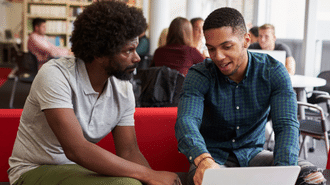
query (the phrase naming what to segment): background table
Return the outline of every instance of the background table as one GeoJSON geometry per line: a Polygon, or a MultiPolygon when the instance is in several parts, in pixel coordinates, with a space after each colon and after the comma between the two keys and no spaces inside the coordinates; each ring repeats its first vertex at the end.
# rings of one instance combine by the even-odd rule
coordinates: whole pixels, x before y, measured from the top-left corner
{"type": "Polygon", "coordinates": [[[292,85],[295,90],[297,94],[297,99],[298,101],[307,102],[306,92],[306,88],[311,87],[317,87],[326,85],[326,80],[321,78],[315,77],[306,76],[302,75],[292,75],[291,78],[292,85]]]}

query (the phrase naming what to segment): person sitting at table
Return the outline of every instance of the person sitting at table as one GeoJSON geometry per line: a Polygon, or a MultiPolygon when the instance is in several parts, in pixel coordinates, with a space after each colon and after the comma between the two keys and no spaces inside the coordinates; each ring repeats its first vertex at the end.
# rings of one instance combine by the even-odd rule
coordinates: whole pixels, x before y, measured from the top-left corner
{"type": "Polygon", "coordinates": [[[289,74],[284,66],[278,61],[263,53],[254,53],[247,51],[251,39],[247,31],[242,13],[235,9],[226,7],[214,10],[206,19],[203,28],[207,46],[210,56],[201,63],[195,65],[190,68],[183,85],[183,90],[178,107],[177,121],[175,127],[175,134],[178,141],[178,148],[181,153],[185,154],[191,165],[187,179],[188,184],[201,185],[205,170],[230,167],[267,166],[290,166],[299,165],[301,169],[296,185],[317,184],[325,184],[325,180],[319,169],[309,162],[298,158],[299,152],[299,123],[297,119],[297,104],[296,95],[293,90],[289,74]],[[274,152],[262,149],[265,143],[265,126],[269,114],[272,114],[274,132],[276,140],[274,152]]]}
{"type": "Polygon", "coordinates": [[[161,33],[159,37],[157,46],[160,47],[167,45],[166,44],[166,40],[168,32],[168,28],[164,28],[161,33]]]}
{"type": "Polygon", "coordinates": [[[198,17],[194,18],[193,17],[190,21],[193,27],[193,46],[198,50],[199,50],[204,57],[209,57],[208,53],[207,48],[205,45],[205,41],[203,32],[203,28],[204,20],[202,18],[198,17]]]}
{"type": "Polygon", "coordinates": [[[154,54],[153,59],[153,63],[152,61],[153,66],[166,66],[172,69],[178,70],[180,74],[186,75],[189,69],[192,65],[203,61],[204,59],[203,55],[193,46],[192,31],[192,26],[190,22],[185,18],[181,17],[176,17],[171,23],[168,32],[166,41],[166,45],[157,49],[154,54]]]}
{"type": "Polygon", "coordinates": [[[33,27],[33,32],[29,35],[28,42],[28,49],[32,54],[36,56],[37,60],[38,60],[39,68],[46,62],[50,59],[53,58],[63,56],[69,56],[73,54],[68,49],[57,47],[51,43],[47,40],[46,31],[46,20],[44,19],[39,18],[35,18],[32,23],[33,27]]]}
{"type": "Polygon", "coordinates": [[[255,43],[258,42],[258,36],[259,36],[258,32],[258,28],[259,27],[255,26],[249,29],[249,33],[251,38],[251,43],[255,43]]]}
{"type": "Polygon", "coordinates": [[[254,43],[252,43],[249,47],[249,49],[253,49],[272,50],[281,50],[286,51],[286,59],[285,66],[288,71],[290,75],[294,75],[295,73],[296,62],[292,55],[290,48],[285,44],[284,43],[276,42],[275,29],[274,25],[269,24],[265,24],[261,26],[260,26],[258,30],[258,42],[254,43]]]}

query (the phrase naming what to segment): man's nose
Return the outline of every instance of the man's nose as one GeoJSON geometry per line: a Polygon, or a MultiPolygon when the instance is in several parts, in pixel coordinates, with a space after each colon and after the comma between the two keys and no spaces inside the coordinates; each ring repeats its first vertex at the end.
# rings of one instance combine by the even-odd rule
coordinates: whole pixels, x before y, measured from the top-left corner
{"type": "Polygon", "coordinates": [[[265,37],[259,37],[259,41],[264,42],[265,41],[265,37]]]}
{"type": "Polygon", "coordinates": [[[225,57],[224,53],[220,51],[217,51],[215,55],[215,60],[220,61],[224,59],[225,57]]]}
{"type": "Polygon", "coordinates": [[[141,59],[137,52],[135,50],[133,58],[133,63],[137,63],[141,61],[141,59]]]}

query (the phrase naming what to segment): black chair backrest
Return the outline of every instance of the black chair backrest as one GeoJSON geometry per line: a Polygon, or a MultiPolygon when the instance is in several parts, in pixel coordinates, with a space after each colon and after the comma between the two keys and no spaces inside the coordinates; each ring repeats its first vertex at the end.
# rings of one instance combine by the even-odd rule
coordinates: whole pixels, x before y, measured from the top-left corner
{"type": "Polygon", "coordinates": [[[38,71],[38,61],[35,55],[34,55],[30,52],[24,52],[17,60],[17,64],[19,69],[18,71],[18,75],[25,73],[29,73],[31,75],[36,75],[36,74],[38,71]]]}
{"type": "Polygon", "coordinates": [[[313,88],[316,90],[324,91],[329,93],[330,95],[330,71],[325,71],[321,72],[318,76],[320,78],[322,78],[326,80],[327,82],[325,86],[317,87],[313,88]]]}
{"type": "Polygon", "coordinates": [[[8,40],[13,39],[12,31],[10,29],[6,29],[5,32],[5,38],[8,40]]]}
{"type": "Polygon", "coordinates": [[[138,71],[139,80],[141,81],[141,92],[138,98],[137,103],[137,107],[177,107],[179,100],[179,96],[182,89],[182,85],[184,80],[184,76],[178,72],[178,71],[165,66],[160,67],[153,67],[146,69],[142,69],[138,71]]]}

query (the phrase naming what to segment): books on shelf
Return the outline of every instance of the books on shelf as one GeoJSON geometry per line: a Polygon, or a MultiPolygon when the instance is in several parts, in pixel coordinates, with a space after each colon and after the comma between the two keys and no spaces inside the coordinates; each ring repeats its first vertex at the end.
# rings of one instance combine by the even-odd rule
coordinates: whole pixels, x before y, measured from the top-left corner
{"type": "Polygon", "coordinates": [[[65,47],[65,45],[64,38],[61,36],[48,36],[47,39],[49,42],[58,47],[65,47]]]}
{"type": "Polygon", "coordinates": [[[69,16],[71,17],[75,17],[79,15],[79,14],[83,12],[84,8],[85,7],[74,7],[70,8],[69,16]]]}
{"type": "Polygon", "coordinates": [[[72,32],[74,28],[74,22],[72,20],[69,24],[69,25],[68,29],[69,33],[73,33],[72,32]]]}
{"type": "MultiPolygon", "coordinates": [[[[51,20],[47,20],[46,23],[46,33],[59,34],[66,34],[67,26],[66,21],[51,20]]],[[[29,19],[27,25],[28,33],[33,32],[33,26],[32,24],[33,20],[31,19],[29,19]]]]}
{"type": "Polygon", "coordinates": [[[66,17],[66,7],[64,6],[45,5],[31,5],[30,8],[30,15],[35,16],[39,16],[56,17],[66,17]]]}
{"type": "Polygon", "coordinates": [[[59,21],[47,20],[46,23],[46,29],[47,31],[45,32],[52,33],[66,33],[67,28],[66,25],[66,21],[59,21]]]}
{"type": "MultiPolygon", "coordinates": [[[[31,0],[31,2],[55,2],[59,0],[57,0],[31,0]]],[[[92,2],[92,0],[69,0],[72,2],[92,2]]]]}

